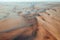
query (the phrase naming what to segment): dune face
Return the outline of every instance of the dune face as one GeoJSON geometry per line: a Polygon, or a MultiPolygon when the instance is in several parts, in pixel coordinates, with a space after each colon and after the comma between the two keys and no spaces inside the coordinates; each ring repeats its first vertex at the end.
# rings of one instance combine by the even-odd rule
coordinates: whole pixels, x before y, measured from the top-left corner
{"type": "MultiPolygon", "coordinates": [[[[59,32],[60,28],[60,10],[58,8],[60,7],[55,7],[51,8],[47,10],[45,11],[47,12],[39,13],[40,16],[36,17],[40,26],[41,26],[45,29],[52,35],[57,39],[53,39],[54,40],[60,40],[60,30],[59,32]]],[[[51,39],[51,40],[52,40],[52,39],[51,39]]]]}
{"type": "Polygon", "coordinates": [[[60,40],[60,5],[59,7],[60,3],[59,2],[57,3],[58,2],[54,3],[56,2],[51,3],[53,2],[49,3],[44,3],[36,2],[32,3],[31,1],[31,3],[27,2],[28,3],[4,3],[6,4],[2,3],[0,5],[1,5],[0,12],[0,40],[60,40]]]}
{"type": "Polygon", "coordinates": [[[0,32],[11,30],[20,26],[26,26],[27,23],[26,22],[24,18],[22,17],[18,18],[11,18],[7,19],[3,22],[0,22],[0,32]],[[21,20],[21,21],[20,22],[20,20],[21,20]]]}
{"type": "Polygon", "coordinates": [[[20,27],[9,31],[1,32],[0,33],[0,40],[32,40],[36,37],[37,33],[38,28],[37,30],[37,24],[35,19],[31,20],[35,22],[34,24],[30,24],[29,26],[23,26],[22,28],[20,27]],[[8,36],[9,36],[9,37],[8,38],[8,36]]]}

